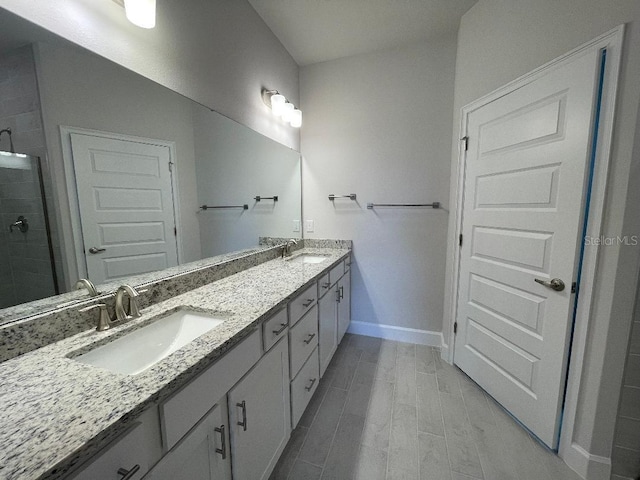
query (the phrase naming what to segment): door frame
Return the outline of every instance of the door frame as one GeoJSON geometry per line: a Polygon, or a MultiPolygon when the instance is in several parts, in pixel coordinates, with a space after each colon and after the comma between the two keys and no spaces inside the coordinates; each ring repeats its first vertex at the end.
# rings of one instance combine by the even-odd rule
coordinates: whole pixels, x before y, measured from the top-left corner
{"type": "Polygon", "coordinates": [[[175,152],[175,142],[128,135],[124,134],[60,125],[60,131],[65,181],[69,202],[69,207],[72,232],[63,235],[68,241],[72,241],[74,255],[70,258],[66,258],[68,272],[77,273],[79,278],[87,278],[87,267],[82,234],[79,204],[71,140],[71,134],[77,134],[146,144],[168,148],[172,167],[171,175],[172,197],[175,225],[178,234],[176,236],[177,260],[178,264],[182,263],[183,253],[183,247],[180,233],[181,229],[180,211],[178,199],[180,198],[177,179],[178,175],[178,164],[175,152]]]}
{"type": "MultiPolygon", "coordinates": [[[[451,197],[454,203],[451,208],[455,213],[453,238],[449,240],[454,242],[451,281],[447,288],[450,294],[449,303],[446,307],[448,315],[448,333],[442,337],[448,343],[442,347],[441,357],[449,363],[454,364],[455,339],[454,326],[457,316],[458,291],[460,268],[460,251],[458,240],[462,230],[465,174],[467,158],[464,139],[467,135],[468,116],[474,111],[514,91],[571,62],[576,58],[590,52],[607,50],[606,65],[603,84],[601,110],[597,134],[598,138],[595,155],[595,164],[586,235],[597,239],[602,234],[607,182],[610,163],[616,99],[620,71],[621,55],[625,26],[621,25],[609,31],[474,101],[462,107],[459,129],[458,156],[456,167],[454,190],[451,197]]],[[[558,455],[569,465],[585,478],[597,471],[607,475],[610,468],[609,459],[592,455],[573,441],[583,363],[586,353],[587,335],[592,318],[592,300],[597,292],[596,280],[599,251],[598,246],[586,246],[584,252],[580,292],[576,308],[575,322],[570,353],[558,455]]]]}

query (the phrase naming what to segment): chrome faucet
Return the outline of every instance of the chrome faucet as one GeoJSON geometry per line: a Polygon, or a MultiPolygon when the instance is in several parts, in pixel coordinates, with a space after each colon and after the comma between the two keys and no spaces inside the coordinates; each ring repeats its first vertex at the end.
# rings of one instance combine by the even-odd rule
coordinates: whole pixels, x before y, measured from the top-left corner
{"type": "Polygon", "coordinates": [[[282,258],[286,257],[291,256],[291,248],[298,243],[295,239],[289,239],[282,247],[282,258]]]}
{"type": "Polygon", "coordinates": [[[116,319],[119,321],[127,320],[140,317],[138,301],[139,294],[147,290],[145,290],[138,292],[135,288],[126,284],[119,287],[116,293],[115,304],[116,319]],[[126,293],[129,297],[129,311],[127,312],[124,307],[124,297],[126,293]]]}
{"type": "Polygon", "coordinates": [[[96,330],[101,331],[108,330],[111,326],[112,321],[111,320],[108,313],[106,304],[102,303],[99,303],[80,309],[79,312],[84,312],[92,310],[98,308],[100,311],[99,317],[96,330]]]}
{"type": "Polygon", "coordinates": [[[92,281],[82,278],[76,282],[74,289],[77,290],[86,289],[91,297],[100,295],[92,281]]]}

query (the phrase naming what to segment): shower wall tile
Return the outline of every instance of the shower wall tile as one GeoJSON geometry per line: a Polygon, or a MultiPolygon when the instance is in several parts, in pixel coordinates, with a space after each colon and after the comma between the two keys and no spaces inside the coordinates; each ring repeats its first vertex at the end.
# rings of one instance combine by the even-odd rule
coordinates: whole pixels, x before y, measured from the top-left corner
{"type": "MultiPolygon", "coordinates": [[[[37,169],[0,168],[0,230],[7,233],[0,236],[0,304],[5,307],[55,294],[42,199],[40,181],[37,169]],[[9,234],[6,227],[17,220],[19,215],[24,215],[29,220],[29,231],[24,233],[17,231],[9,234]]],[[[25,46],[0,56],[0,129],[11,128],[14,147],[17,152],[39,157],[46,161],[46,153],[34,57],[31,46],[25,46]]],[[[0,150],[8,151],[10,147],[8,137],[4,134],[0,139],[0,150]]]]}

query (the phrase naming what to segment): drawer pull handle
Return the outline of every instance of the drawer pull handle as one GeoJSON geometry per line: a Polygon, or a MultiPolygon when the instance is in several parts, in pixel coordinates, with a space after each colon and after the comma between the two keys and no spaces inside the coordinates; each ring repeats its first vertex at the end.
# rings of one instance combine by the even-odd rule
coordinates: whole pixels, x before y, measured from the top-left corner
{"type": "Polygon", "coordinates": [[[314,302],[314,300],[312,297],[311,299],[307,299],[305,303],[303,303],[303,307],[307,308],[308,307],[314,302]]]}
{"type": "Polygon", "coordinates": [[[140,466],[141,465],[137,464],[134,466],[129,470],[123,469],[125,468],[120,468],[117,470],[117,474],[122,476],[121,480],[128,480],[132,479],[135,474],[140,470],[140,466]]]}
{"type": "Polygon", "coordinates": [[[313,387],[317,379],[318,378],[313,378],[308,386],[305,386],[305,390],[310,391],[313,387]]]}
{"type": "Polygon", "coordinates": [[[244,400],[241,402],[236,404],[236,406],[242,408],[242,420],[241,422],[237,422],[237,426],[238,425],[243,427],[243,431],[247,431],[247,422],[246,407],[246,403],[244,400]]]}
{"type": "Polygon", "coordinates": [[[273,330],[273,334],[276,336],[281,334],[288,326],[288,324],[286,323],[281,323],[281,328],[277,330],[273,330]]]}
{"type": "Polygon", "coordinates": [[[345,287],[341,286],[339,288],[339,297],[341,301],[344,297],[344,288],[345,287]]]}
{"type": "Polygon", "coordinates": [[[328,289],[330,286],[331,285],[330,282],[325,282],[327,283],[322,284],[322,288],[324,289],[328,289]]]}
{"type": "Polygon", "coordinates": [[[226,444],[225,425],[221,425],[220,427],[216,427],[214,430],[215,432],[220,433],[221,439],[221,448],[217,448],[215,449],[216,453],[221,454],[221,457],[224,461],[226,458],[226,444]]]}
{"type": "Polygon", "coordinates": [[[313,339],[316,335],[317,334],[313,333],[308,335],[310,336],[306,339],[304,341],[305,344],[309,344],[313,339]]]}

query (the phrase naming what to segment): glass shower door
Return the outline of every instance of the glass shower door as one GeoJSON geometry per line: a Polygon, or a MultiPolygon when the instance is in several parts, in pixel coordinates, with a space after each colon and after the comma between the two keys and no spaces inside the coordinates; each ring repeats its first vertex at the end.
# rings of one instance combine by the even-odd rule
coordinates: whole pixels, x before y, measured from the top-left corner
{"type": "Polygon", "coordinates": [[[58,288],[45,199],[39,158],[25,155],[0,151],[0,309],[58,294],[58,288]]]}

